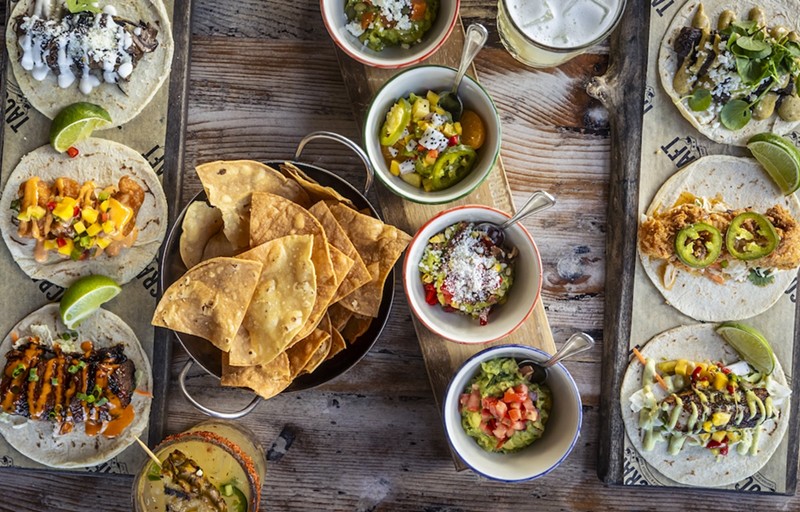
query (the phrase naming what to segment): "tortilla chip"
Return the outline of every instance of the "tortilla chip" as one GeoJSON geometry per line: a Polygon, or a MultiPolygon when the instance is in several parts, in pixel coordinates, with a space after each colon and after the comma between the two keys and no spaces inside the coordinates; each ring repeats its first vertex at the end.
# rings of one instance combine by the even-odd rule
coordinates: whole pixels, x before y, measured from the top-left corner
{"type": "Polygon", "coordinates": [[[344,307],[364,316],[377,317],[383,293],[384,282],[395,263],[411,240],[411,236],[393,226],[385,224],[377,219],[360,213],[341,205],[335,205],[329,209],[353,243],[372,276],[372,280],[345,297],[339,303],[344,307]]]}
{"type": "Polygon", "coordinates": [[[301,371],[301,374],[307,373],[311,373],[317,369],[325,360],[330,350],[332,337],[329,333],[328,334],[301,371]]]}
{"type": "Polygon", "coordinates": [[[314,235],[314,244],[311,257],[316,271],[316,300],[306,325],[295,337],[296,342],[309,335],[320,321],[337,289],[336,278],[326,237],[320,224],[307,210],[295,203],[282,197],[267,193],[253,193],[250,232],[251,244],[256,245],[283,236],[295,234],[314,235]]]}
{"type": "Polygon", "coordinates": [[[340,331],[344,328],[348,321],[353,316],[353,312],[345,308],[340,303],[335,303],[330,306],[327,311],[332,325],[332,329],[340,331]]]}
{"type": "Polygon", "coordinates": [[[228,352],[238,331],[253,296],[263,266],[261,262],[230,258],[216,258],[201,263],[190,269],[164,292],[152,319],[153,325],[167,328],[207,339],[219,349],[228,352]]]}
{"type": "Polygon", "coordinates": [[[328,248],[331,260],[332,267],[334,271],[334,275],[336,280],[337,290],[340,288],[343,283],[346,276],[354,264],[354,260],[349,257],[335,247],[329,244],[328,248]]]}
{"type": "Polygon", "coordinates": [[[269,192],[302,204],[310,204],[306,192],[293,180],[288,179],[279,172],[259,162],[242,160],[240,161],[219,161],[203,164],[196,167],[197,174],[202,182],[210,203],[221,210],[224,226],[224,234],[236,249],[248,247],[249,237],[250,202],[253,192],[269,192]]]}
{"type": "Polygon", "coordinates": [[[231,257],[236,255],[237,251],[226,237],[223,231],[221,230],[208,240],[202,252],[202,261],[218,257],[231,257]]]}
{"type": "Polygon", "coordinates": [[[326,360],[333,358],[337,354],[346,348],[346,344],[344,339],[341,333],[336,329],[331,329],[331,346],[327,356],[326,355],[326,360]]]}
{"type": "Polygon", "coordinates": [[[228,354],[223,353],[221,382],[222,386],[243,387],[251,389],[264,399],[270,398],[278,394],[290,385],[292,381],[288,356],[284,353],[280,354],[268,364],[243,367],[229,366],[228,354]]]}
{"type": "Polygon", "coordinates": [[[302,339],[285,351],[289,359],[291,375],[292,380],[302,371],[315,354],[319,348],[325,341],[330,339],[331,334],[320,329],[314,329],[310,335],[302,339]]]}
{"type": "Polygon", "coordinates": [[[248,366],[256,364],[267,364],[285,349],[306,324],[316,299],[316,289],[315,270],[311,260],[314,237],[310,235],[294,235],[271,240],[238,256],[243,259],[257,261],[263,264],[263,269],[240,329],[230,350],[230,364],[236,366],[248,366]]]}
{"type": "Polygon", "coordinates": [[[348,321],[341,333],[344,338],[348,343],[352,344],[368,330],[373,320],[373,318],[356,314],[354,314],[348,321]]]}
{"type": "Polygon", "coordinates": [[[308,195],[312,203],[325,200],[332,200],[338,203],[344,203],[351,207],[355,207],[351,200],[341,195],[333,188],[321,185],[316,181],[311,178],[300,169],[290,162],[286,162],[279,167],[283,173],[288,175],[300,185],[308,195]]]}
{"type": "Polygon", "coordinates": [[[372,278],[360,255],[342,227],[341,227],[325,202],[319,202],[312,206],[309,210],[317,219],[325,232],[329,244],[335,247],[352,259],[354,263],[344,280],[340,285],[331,302],[337,302],[357,289],[369,282],[372,278]]]}
{"type": "Polygon", "coordinates": [[[221,212],[216,208],[212,207],[201,201],[195,201],[188,206],[182,222],[182,230],[179,245],[180,256],[187,269],[193,267],[203,260],[203,253],[208,241],[221,230],[223,224],[221,212]]]}

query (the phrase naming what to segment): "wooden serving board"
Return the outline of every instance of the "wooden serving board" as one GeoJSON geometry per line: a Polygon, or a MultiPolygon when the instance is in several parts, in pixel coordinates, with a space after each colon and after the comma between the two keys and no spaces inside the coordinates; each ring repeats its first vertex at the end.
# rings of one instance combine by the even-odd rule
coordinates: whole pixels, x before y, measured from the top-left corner
{"type": "MultiPolygon", "coordinates": [[[[532,346],[553,354],[555,346],[541,298],[528,320],[516,332],[501,340],[490,344],[472,345],[460,344],[448,341],[432,333],[413,317],[414,325],[435,397],[441,413],[441,406],[449,381],[461,364],[472,355],[491,346],[512,343],[532,346]]],[[[515,211],[512,195],[503,167],[502,160],[498,158],[495,168],[481,186],[464,198],[445,205],[423,205],[410,202],[398,197],[381,186],[376,191],[385,221],[413,235],[422,225],[442,210],[458,205],[479,204],[491,206],[510,213],[515,211]]],[[[362,125],[368,107],[374,95],[385,82],[401,71],[372,68],[359,63],[337,48],[337,53],[344,82],[347,87],[357,122],[362,125]]],[[[459,23],[445,44],[424,63],[457,67],[460,58],[464,41],[463,26],[459,23]]],[[[455,465],[458,470],[467,469],[462,461],[453,453],[455,465]]],[[[477,78],[473,65],[469,74],[477,78]]]]}
{"type": "MultiPolygon", "coordinates": [[[[620,388],[629,363],[631,346],[645,344],[654,335],[670,328],[698,323],[668,305],[645,276],[637,254],[637,237],[639,214],[652,199],[653,189],[679,169],[706,155],[750,156],[746,150],[712,142],[683,119],[661,86],[654,56],[669,23],[684,3],[678,0],[653,1],[645,10],[631,2],[611,43],[611,64],[606,75],[589,83],[588,92],[606,105],[611,113],[612,154],[608,212],[606,292],[600,421],[598,476],[608,484],[632,486],[677,487],[681,485],[661,474],[641,458],[627,438],[622,416],[620,388]]],[[[776,304],[766,312],[743,321],[760,330],[768,338],[792,388],[787,433],[771,458],[761,470],[739,482],[718,489],[730,492],[749,492],[793,495],[796,491],[800,426],[797,420],[800,403],[800,381],[792,378],[800,364],[800,304],[797,300],[797,278],[776,304]]],[[[789,135],[797,142],[800,133],[789,135]]]]}

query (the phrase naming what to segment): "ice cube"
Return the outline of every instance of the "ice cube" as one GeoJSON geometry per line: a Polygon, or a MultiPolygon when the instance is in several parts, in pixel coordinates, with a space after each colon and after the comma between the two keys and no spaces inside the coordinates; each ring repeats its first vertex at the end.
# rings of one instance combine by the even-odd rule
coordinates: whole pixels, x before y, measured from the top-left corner
{"type": "Polygon", "coordinates": [[[516,5],[517,17],[520,23],[523,28],[528,28],[546,23],[554,19],[554,14],[548,0],[533,1],[535,0],[519,0],[516,5]]]}
{"type": "Polygon", "coordinates": [[[569,31],[575,31],[576,34],[582,34],[597,33],[599,27],[606,25],[606,19],[610,12],[607,2],[600,0],[572,0],[565,8],[564,12],[565,18],[570,19],[573,26],[569,27],[569,31]]]}

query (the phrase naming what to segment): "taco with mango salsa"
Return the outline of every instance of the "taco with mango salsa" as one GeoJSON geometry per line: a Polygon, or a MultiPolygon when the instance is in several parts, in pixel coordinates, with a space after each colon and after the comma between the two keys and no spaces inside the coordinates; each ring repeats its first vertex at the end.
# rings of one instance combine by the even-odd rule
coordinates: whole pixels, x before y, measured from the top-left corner
{"type": "Polygon", "coordinates": [[[45,279],[55,284],[66,287],[79,277],[91,274],[103,274],[111,277],[121,284],[132,280],[156,255],[166,231],[167,203],[157,175],[146,160],[134,150],[116,142],[91,138],[77,144],[78,155],[72,158],[54,151],[49,145],[38,148],[24,157],[8,177],[0,201],[0,230],[11,255],[25,273],[35,279],[45,279]]]}
{"type": "Polygon", "coordinates": [[[754,316],[770,308],[789,287],[800,264],[800,203],[794,195],[784,196],[762,167],[754,159],[725,156],[708,156],[693,162],[675,174],[662,185],[640,221],[638,233],[638,250],[644,270],[668,303],[689,317],[703,321],[738,320],[754,316]]]}
{"type": "Polygon", "coordinates": [[[633,359],[626,372],[621,387],[621,411],[628,438],[641,457],[660,473],[678,483],[695,486],[714,487],[731,485],[756,473],[769,461],[783,438],[789,424],[790,390],[780,363],[776,359],[771,375],[756,372],[718,333],[714,324],[696,324],[678,327],[655,336],[640,351],[641,360],[633,359]]]}

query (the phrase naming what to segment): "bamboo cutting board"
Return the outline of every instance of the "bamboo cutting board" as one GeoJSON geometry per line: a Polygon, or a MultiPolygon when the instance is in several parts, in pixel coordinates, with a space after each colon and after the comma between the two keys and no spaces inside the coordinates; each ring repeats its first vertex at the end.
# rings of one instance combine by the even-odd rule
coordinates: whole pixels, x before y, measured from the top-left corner
{"type": "MultiPolygon", "coordinates": [[[[539,348],[551,354],[555,352],[555,346],[541,298],[528,320],[516,331],[505,339],[490,344],[470,345],[453,343],[433,334],[414,318],[414,325],[436,400],[441,412],[441,405],[450,379],[461,364],[472,355],[490,346],[513,343],[539,348]]],[[[498,158],[496,166],[484,183],[469,196],[445,205],[421,205],[404,200],[379,185],[377,193],[385,221],[413,235],[426,222],[440,211],[457,205],[476,204],[488,205],[510,213],[515,211],[512,196],[501,159],[498,158]]],[[[357,121],[361,127],[372,97],[388,79],[401,71],[367,67],[352,59],[337,48],[337,54],[344,82],[347,87],[357,121]]],[[[457,67],[461,54],[464,40],[463,27],[459,24],[447,41],[425,64],[434,64],[457,67]]],[[[458,471],[467,468],[454,453],[453,458],[458,471]]],[[[473,65],[470,73],[474,78],[476,74],[473,65]]]]}

